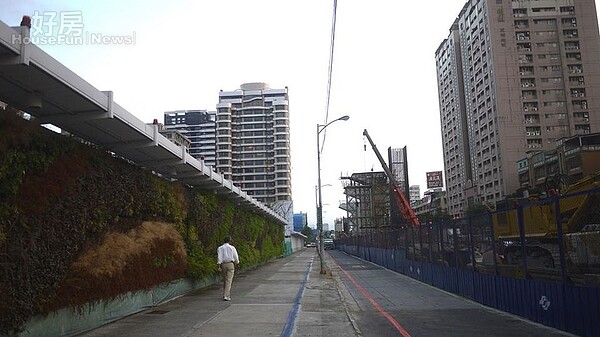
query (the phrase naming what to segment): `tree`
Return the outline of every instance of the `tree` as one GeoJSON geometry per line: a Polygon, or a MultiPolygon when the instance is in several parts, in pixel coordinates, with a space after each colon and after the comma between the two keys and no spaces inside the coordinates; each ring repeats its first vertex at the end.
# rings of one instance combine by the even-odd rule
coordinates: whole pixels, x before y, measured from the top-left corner
{"type": "Polygon", "coordinates": [[[489,208],[485,205],[481,203],[479,203],[475,204],[469,205],[466,211],[466,215],[469,216],[471,216],[481,214],[489,211],[489,208]]]}
{"type": "Polygon", "coordinates": [[[301,232],[301,233],[307,237],[306,241],[309,242],[313,241],[312,234],[312,230],[309,226],[305,225],[301,232]]]}
{"type": "Polygon", "coordinates": [[[429,220],[433,223],[438,223],[444,221],[453,219],[452,218],[452,216],[446,211],[448,210],[443,210],[439,208],[430,216],[429,220]]]}

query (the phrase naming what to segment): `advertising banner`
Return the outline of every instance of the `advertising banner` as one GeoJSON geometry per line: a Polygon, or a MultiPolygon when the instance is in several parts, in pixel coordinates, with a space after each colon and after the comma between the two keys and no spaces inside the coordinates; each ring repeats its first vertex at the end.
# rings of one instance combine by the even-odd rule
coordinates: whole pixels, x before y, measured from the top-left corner
{"type": "Polygon", "coordinates": [[[442,171],[434,171],[432,172],[426,172],[427,186],[428,189],[433,188],[443,187],[442,171]]]}

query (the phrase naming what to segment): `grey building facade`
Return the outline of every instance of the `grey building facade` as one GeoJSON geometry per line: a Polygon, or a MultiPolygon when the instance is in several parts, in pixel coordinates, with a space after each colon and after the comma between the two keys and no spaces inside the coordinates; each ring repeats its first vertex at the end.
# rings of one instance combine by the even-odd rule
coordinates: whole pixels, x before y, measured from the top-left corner
{"type": "Polygon", "coordinates": [[[420,186],[418,185],[411,185],[409,188],[409,198],[411,206],[415,204],[417,202],[421,200],[420,191],[420,186]]]}
{"type": "Polygon", "coordinates": [[[557,139],[574,135],[600,131],[600,61],[600,42],[595,0],[472,0],[467,2],[451,27],[449,36],[440,45],[436,53],[439,101],[449,213],[453,215],[461,215],[467,207],[465,189],[472,186],[476,202],[492,205],[518,190],[519,180],[516,163],[529,151],[549,150],[557,139]]]}
{"type": "Polygon", "coordinates": [[[176,130],[183,134],[190,142],[189,153],[195,158],[199,160],[203,159],[206,165],[215,167],[216,161],[216,147],[215,128],[216,112],[204,110],[178,110],[164,113],[164,127],[169,130],[176,130]]]}

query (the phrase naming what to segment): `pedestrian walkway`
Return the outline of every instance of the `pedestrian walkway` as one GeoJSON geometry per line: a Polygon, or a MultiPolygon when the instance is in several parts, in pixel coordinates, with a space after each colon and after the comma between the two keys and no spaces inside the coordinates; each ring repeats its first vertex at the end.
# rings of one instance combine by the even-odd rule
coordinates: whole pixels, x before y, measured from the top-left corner
{"type": "Polygon", "coordinates": [[[302,251],[266,264],[257,269],[235,274],[230,301],[223,301],[221,284],[215,285],[179,298],[152,309],[136,314],[82,335],[87,337],[116,336],[131,337],[140,336],[213,336],[217,337],[250,336],[357,336],[355,329],[344,308],[335,282],[330,273],[321,276],[319,258],[315,248],[309,248],[302,251]]]}
{"type": "Polygon", "coordinates": [[[258,336],[309,337],[362,337],[401,336],[405,337],[522,336],[560,337],[572,335],[488,308],[339,251],[325,251],[326,274],[320,274],[320,260],[315,248],[308,248],[290,256],[278,259],[255,269],[235,274],[230,301],[222,301],[222,285],[214,285],[81,335],[88,337],[113,336],[135,337],[140,336],[166,336],[251,337],[258,336]]]}

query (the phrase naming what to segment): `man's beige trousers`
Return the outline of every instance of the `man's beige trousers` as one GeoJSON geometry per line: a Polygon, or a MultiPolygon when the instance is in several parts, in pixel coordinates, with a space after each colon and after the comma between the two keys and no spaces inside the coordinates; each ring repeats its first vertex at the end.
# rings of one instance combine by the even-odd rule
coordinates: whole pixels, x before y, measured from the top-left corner
{"type": "Polygon", "coordinates": [[[226,298],[230,298],[230,292],[233,279],[234,275],[234,263],[230,262],[231,263],[223,263],[221,266],[223,277],[224,286],[223,297],[226,298]]]}

